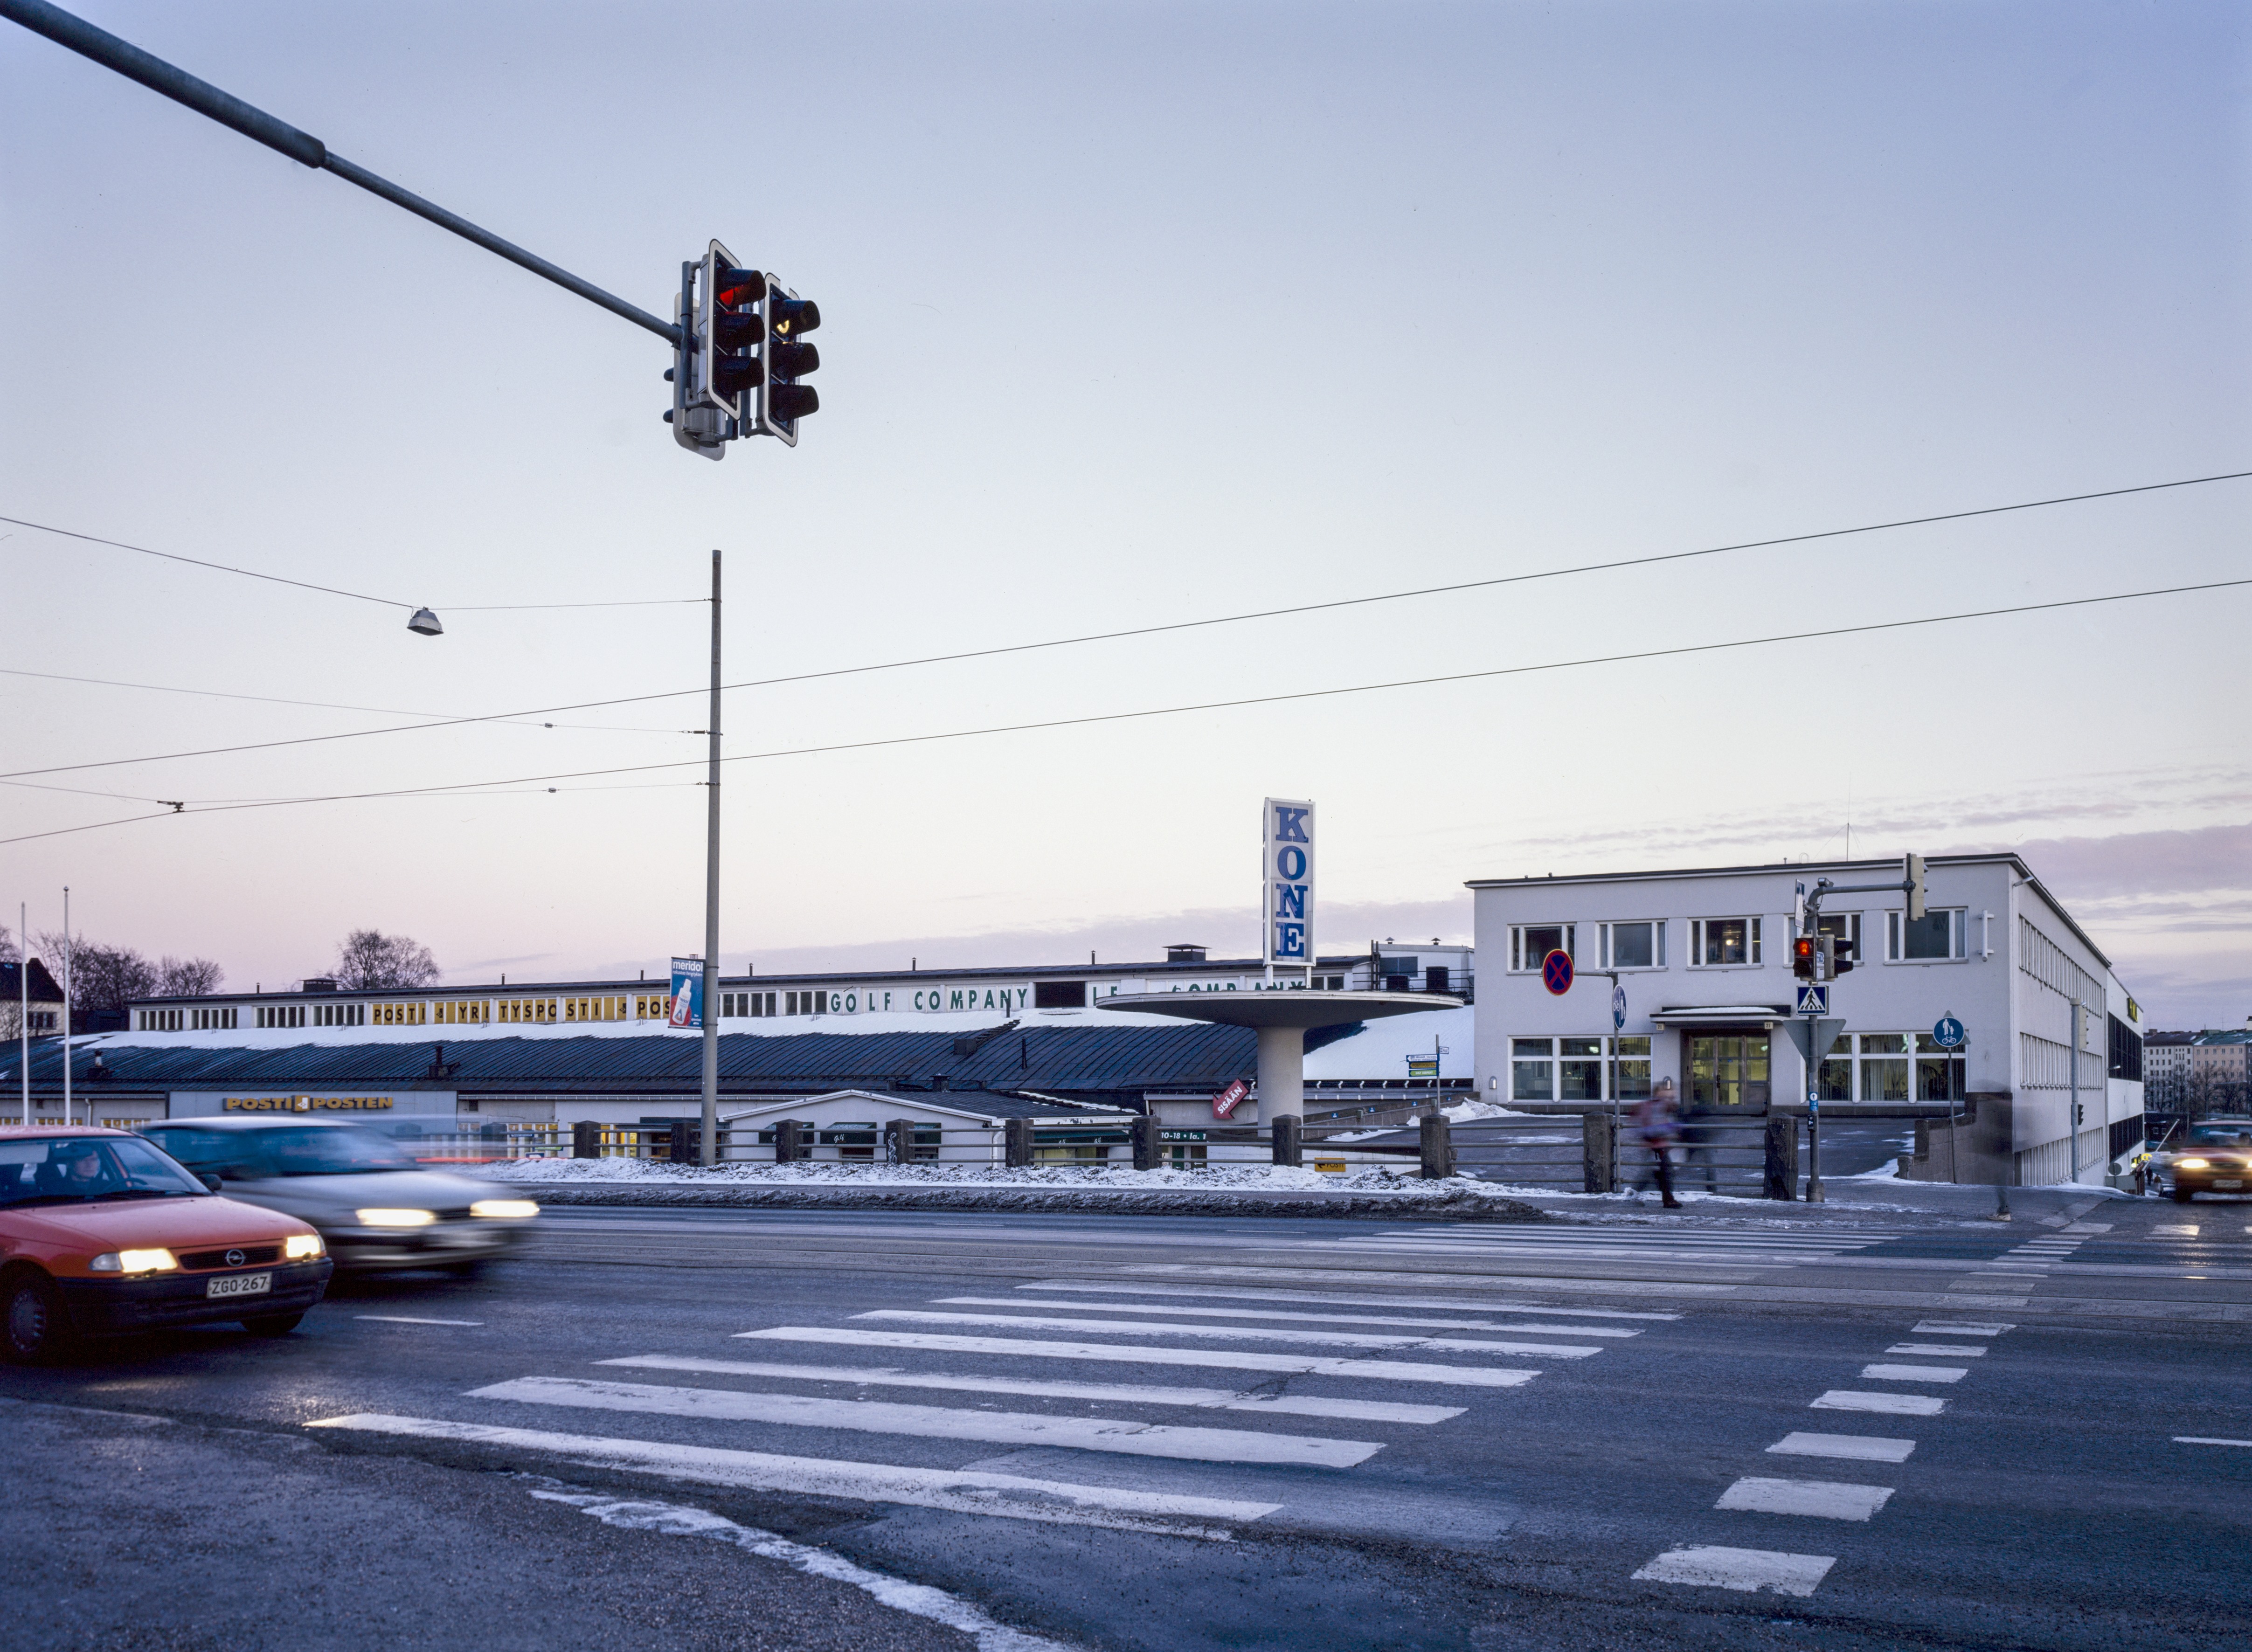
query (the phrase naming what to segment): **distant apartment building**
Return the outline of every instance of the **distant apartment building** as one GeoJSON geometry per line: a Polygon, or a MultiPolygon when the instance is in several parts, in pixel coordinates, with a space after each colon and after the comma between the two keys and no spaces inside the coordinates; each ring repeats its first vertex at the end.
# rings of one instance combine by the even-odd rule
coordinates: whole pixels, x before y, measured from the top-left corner
{"type": "Polygon", "coordinates": [[[2188,1048],[2185,1110],[2194,1114],[2243,1114],[2252,1107],[2252,1024],[2236,1030],[2201,1031],[2188,1048]]]}
{"type": "Polygon", "coordinates": [[[2186,1097],[2191,1049],[2200,1035],[2195,1031],[2165,1031],[2151,1032],[2144,1039],[2144,1101],[2149,1112],[2171,1114],[2179,1111],[2186,1097]]]}

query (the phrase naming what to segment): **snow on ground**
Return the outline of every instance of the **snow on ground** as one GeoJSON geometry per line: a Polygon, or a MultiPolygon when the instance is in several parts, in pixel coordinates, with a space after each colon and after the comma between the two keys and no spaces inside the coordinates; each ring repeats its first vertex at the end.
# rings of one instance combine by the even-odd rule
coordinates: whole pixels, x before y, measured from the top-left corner
{"type": "Polygon", "coordinates": [[[1526,1192],[1461,1177],[1428,1183],[1409,1173],[1373,1170],[1350,1175],[1325,1174],[1313,1170],[1256,1164],[1191,1171],[1069,1165],[1039,1165],[1015,1169],[989,1164],[733,1163],[710,1169],[620,1157],[585,1159],[558,1158],[501,1161],[464,1170],[521,1185],[557,1184],[865,1188],[900,1186],[1206,1192],[1220,1190],[1387,1190],[1408,1197],[1458,1197],[1466,1193],[1515,1197],[1526,1192]]]}

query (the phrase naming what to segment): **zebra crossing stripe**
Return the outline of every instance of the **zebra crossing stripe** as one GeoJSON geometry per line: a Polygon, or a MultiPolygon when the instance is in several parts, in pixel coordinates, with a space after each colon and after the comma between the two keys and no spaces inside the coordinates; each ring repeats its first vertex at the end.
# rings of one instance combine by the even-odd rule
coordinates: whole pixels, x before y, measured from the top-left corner
{"type": "Polygon", "coordinates": [[[1412,1425],[1435,1425],[1463,1414],[1463,1408],[1352,1399],[1257,1394],[1231,1390],[1076,1382],[1047,1382],[975,1374],[914,1372],[894,1367],[836,1367],[656,1355],[596,1361],[602,1366],[827,1383],[1076,1399],[1125,1405],[1191,1407],[1412,1425]]]}
{"type": "Polygon", "coordinates": [[[1748,1476],[1736,1480],[1715,1503],[1716,1509],[1868,1522],[1894,1494],[1894,1488],[1852,1483],[1748,1476]]]}
{"type": "Polygon", "coordinates": [[[1110,1284],[1063,1281],[1050,1281],[1017,1286],[1018,1290],[1266,1301],[1287,1301],[1369,1307],[1437,1309],[1477,1313],[1540,1313],[1550,1316],[1657,1322],[1677,1322],[1685,1316],[1676,1312],[1567,1308],[1525,1301],[1421,1297],[1350,1295],[1328,1292],[1160,1284],[1110,1284]]]}
{"type": "Polygon", "coordinates": [[[437,1440],[562,1456],[578,1464],[649,1473],[667,1479],[747,1489],[935,1508],[957,1512],[1063,1524],[1078,1524],[1226,1541],[1233,1537],[1231,1527],[1261,1519],[1282,1505],[1084,1485],[1001,1474],[803,1457],[377,1413],[357,1413],[310,1421],[305,1426],[437,1440]]]}
{"type": "Polygon", "coordinates": [[[1835,1561],[1835,1558],[1750,1550],[1717,1545],[1683,1545],[1659,1555],[1631,1575],[1635,1579],[1717,1587],[1747,1593],[1764,1591],[1800,1598],[1811,1597],[1835,1561]]]}
{"type": "Polygon", "coordinates": [[[1380,1325],[1460,1330],[1481,1330],[1623,1338],[1641,1335],[1638,1329],[1614,1327],[1571,1326],[1519,1322],[1511,1323],[1344,1314],[1321,1314],[1186,1306],[1171,1303],[1088,1303],[1068,1301],[963,1296],[931,1299],[945,1306],[981,1306],[1131,1313],[1171,1313],[1184,1315],[1302,1322],[1380,1325]]]}
{"type": "Polygon", "coordinates": [[[740,1338],[802,1342],[847,1346],[1199,1367],[1488,1387],[1515,1387],[1540,1376],[1540,1370],[1259,1353],[1241,1350],[1198,1350],[910,1332],[891,1332],[852,1327],[818,1328],[790,1326],[736,1333],[740,1338]]]}
{"type": "Polygon", "coordinates": [[[1584,1358],[1602,1351],[1599,1347],[1563,1343],[1529,1343],[1478,1339],[1382,1336],[1369,1334],[1206,1326],[1169,1322],[1130,1322],[1020,1315],[942,1313],[885,1308],[851,1316],[856,1320],[935,1324],[980,1325],[1029,1329],[1093,1330],[1116,1335],[1155,1335],[1268,1341],[1367,1349],[1419,1349],[1487,1354],[1534,1355],[1555,1358],[1584,1358]]]}
{"type": "Polygon", "coordinates": [[[471,1390],[469,1398],[667,1415],[728,1422],[750,1422],[1003,1444],[1018,1447],[1064,1447],[1192,1461],[1348,1468],[1365,1461],[1384,1447],[1379,1443],[1254,1431],[1176,1426],[1118,1419],[997,1412],[774,1393],[533,1377],[471,1390]]]}

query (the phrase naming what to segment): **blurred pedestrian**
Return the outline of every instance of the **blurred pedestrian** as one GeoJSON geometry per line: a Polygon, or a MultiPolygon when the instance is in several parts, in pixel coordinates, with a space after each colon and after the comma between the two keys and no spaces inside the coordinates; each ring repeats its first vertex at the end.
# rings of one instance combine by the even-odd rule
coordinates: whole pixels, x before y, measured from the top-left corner
{"type": "Polygon", "coordinates": [[[1670,1153],[1681,1135],[1676,1107],[1674,1084],[1671,1078],[1660,1078],[1655,1082],[1649,1096],[1637,1105],[1636,1118],[1640,1137],[1651,1154],[1656,1181],[1662,1196],[1663,1208],[1681,1209],[1673,1190],[1670,1153]]]}

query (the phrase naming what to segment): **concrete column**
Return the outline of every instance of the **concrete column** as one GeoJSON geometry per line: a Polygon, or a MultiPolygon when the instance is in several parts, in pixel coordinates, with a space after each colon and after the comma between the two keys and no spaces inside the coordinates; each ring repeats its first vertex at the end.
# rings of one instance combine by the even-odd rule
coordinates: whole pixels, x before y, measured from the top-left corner
{"type": "Polygon", "coordinates": [[[1259,1122],[1269,1127],[1282,1115],[1303,1120],[1304,1029],[1293,1026],[1261,1026],[1256,1029],[1259,1122]]]}

